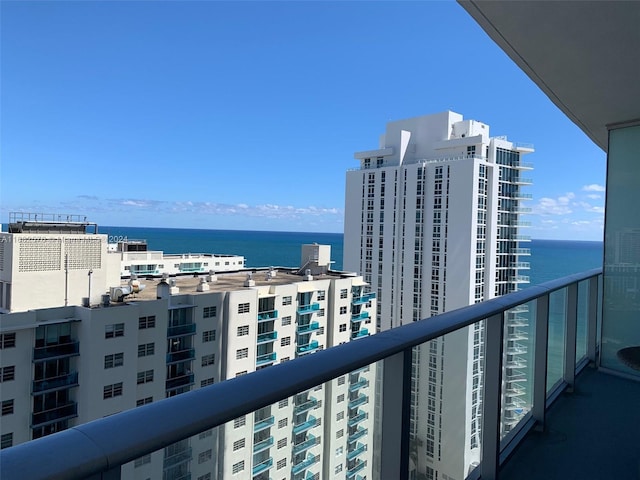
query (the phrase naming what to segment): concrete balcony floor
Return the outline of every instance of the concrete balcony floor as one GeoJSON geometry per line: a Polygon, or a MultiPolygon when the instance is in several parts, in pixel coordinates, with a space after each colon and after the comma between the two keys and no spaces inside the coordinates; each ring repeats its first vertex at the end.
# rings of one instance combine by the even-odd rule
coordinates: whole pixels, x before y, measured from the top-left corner
{"type": "Polygon", "coordinates": [[[531,432],[500,471],[500,480],[559,479],[601,480],[618,479],[640,479],[640,383],[597,371],[588,367],[577,378],[575,392],[564,393],[547,412],[547,427],[545,432],[531,432]]]}

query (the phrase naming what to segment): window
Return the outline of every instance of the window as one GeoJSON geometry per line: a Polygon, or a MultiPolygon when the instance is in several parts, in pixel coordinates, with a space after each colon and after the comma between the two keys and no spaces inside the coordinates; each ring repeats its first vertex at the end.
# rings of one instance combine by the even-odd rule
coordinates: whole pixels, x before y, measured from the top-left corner
{"type": "Polygon", "coordinates": [[[134,461],[134,468],[137,468],[145,464],[147,464],[151,462],[151,454],[148,454],[138,458],[134,461]]]}
{"type": "Polygon", "coordinates": [[[144,329],[155,328],[156,317],[154,316],[149,316],[145,317],[140,317],[139,320],[139,329],[144,329]]]}
{"type": "Polygon", "coordinates": [[[339,474],[342,470],[343,466],[344,465],[340,464],[336,466],[335,469],[334,473],[337,474],[339,474]]]}
{"type": "Polygon", "coordinates": [[[280,460],[278,460],[277,465],[277,469],[281,469],[285,467],[286,467],[287,461],[287,460],[288,459],[284,458],[280,460]]]}
{"type": "Polygon", "coordinates": [[[120,337],[124,336],[124,323],[119,323],[117,324],[111,324],[105,325],[105,339],[111,338],[120,337]]]}
{"type": "Polygon", "coordinates": [[[237,336],[244,336],[249,335],[249,327],[248,325],[244,325],[242,326],[238,326],[237,329],[237,336]]]}
{"type": "Polygon", "coordinates": [[[4,382],[11,381],[15,379],[15,366],[8,366],[6,367],[0,368],[0,382],[4,382]]]}
{"type": "Polygon", "coordinates": [[[240,472],[244,470],[244,460],[232,465],[232,473],[235,474],[240,472]]]}
{"type": "Polygon", "coordinates": [[[123,359],[124,353],[122,352],[120,353],[105,355],[104,360],[104,368],[107,369],[122,366],[123,364],[123,359]]]}
{"type": "Polygon", "coordinates": [[[336,416],[336,421],[339,421],[344,419],[344,411],[340,411],[342,412],[338,412],[336,416]]]}
{"type": "Polygon", "coordinates": [[[282,299],[282,305],[284,306],[291,305],[292,303],[292,297],[290,296],[284,296],[282,299]]]}
{"type": "Polygon", "coordinates": [[[288,398],[286,399],[282,399],[284,400],[279,401],[279,408],[283,408],[288,406],[288,398]]]}
{"type": "Polygon", "coordinates": [[[342,385],[345,384],[345,376],[342,376],[338,378],[338,385],[342,385]]]}
{"type": "Polygon", "coordinates": [[[278,428],[283,428],[287,426],[288,422],[288,418],[286,418],[278,421],[278,428]]]}
{"type": "Polygon", "coordinates": [[[210,355],[206,355],[202,356],[201,363],[202,366],[205,367],[203,366],[213,365],[215,362],[215,354],[208,354],[210,355]]]}
{"type": "Polygon", "coordinates": [[[7,333],[5,334],[0,334],[0,349],[11,348],[15,347],[16,335],[15,333],[7,333]]]}
{"type": "Polygon", "coordinates": [[[210,377],[212,378],[205,379],[201,381],[201,387],[203,387],[211,385],[215,383],[214,377],[210,377]]]}
{"type": "Polygon", "coordinates": [[[238,349],[236,352],[236,359],[241,359],[248,358],[248,348],[241,348],[243,349],[238,349]]]}
{"type": "Polygon", "coordinates": [[[339,312],[341,314],[346,314],[347,312],[347,307],[345,306],[341,306],[339,312]]]}
{"type": "Polygon", "coordinates": [[[248,303],[242,303],[238,305],[238,312],[239,314],[248,313],[250,312],[250,304],[248,303]]]}
{"type": "Polygon", "coordinates": [[[209,429],[199,434],[199,439],[201,440],[206,438],[212,436],[212,429],[209,429]]]}
{"type": "Polygon", "coordinates": [[[246,416],[242,416],[235,419],[234,420],[234,428],[238,428],[244,426],[246,423],[246,416]]]}
{"type": "Polygon", "coordinates": [[[317,330],[316,335],[323,335],[324,333],[325,328],[326,327],[322,326],[317,330]]]}
{"type": "Polygon", "coordinates": [[[153,343],[149,343],[147,344],[142,344],[138,346],[138,357],[141,357],[153,355],[155,352],[155,344],[153,343]]]}
{"type": "Polygon", "coordinates": [[[282,317],[282,326],[286,326],[291,324],[291,316],[284,316],[286,317],[282,317]]]}
{"type": "Polygon", "coordinates": [[[317,293],[317,300],[320,301],[325,300],[325,298],[326,294],[324,290],[319,290],[317,293]]]}
{"type": "Polygon", "coordinates": [[[14,400],[12,399],[10,400],[2,401],[1,408],[1,414],[2,416],[12,414],[14,413],[14,400]]]}
{"type": "Polygon", "coordinates": [[[1,435],[0,440],[0,449],[2,449],[10,447],[13,445],[13,433],[9,433],[1,435]]]}
{"type": "Polygon", "coordinates": [[[284,438],[279,440],[278,439],[277,446],[278,449],[283,448],[287,445],[287,438],[284,438]]]}
{"type": "Polygon", "coordinates": [[[243,438],[239,440],[238,440],[233,443],[233,451],[236,451],[241,449],[245,447],[245,439],[243,438]]]}
{"type": "Polygon", "coordinates": [[[198,459],[198,463],[201,464],[212,459],[212,450],[210,449],[199,454],[198,459]]]}
{"type": "Polygon", "coordinates": [[[281,346],[287,346],[291,344],[291,337],[283,337],[281,340],[281,346]]]}
{"type": "Polygon", "coordinates": [[[337,398],[337,402],[340,403],[344,401],[344,394],[339,394],[337,398]]]}
{"type": "Polygon", "coordinates": [[[217,313],[217,307],[215,306],[210,306],[208,307],[204,307],[203,310],[203,318],[209,318],[216,317],[217,313]]]}
{"type": "Polygon", "coordinates": [[[106,399],[118,396],[121,396],[123,392],[123,384],[124,383],[120,382],[115,384],[105,386],[103,389],[103,398],[106,399]]]}
{"type": "Polygon", "coordinates": [[[340,332],[345,332],[346,330],[346,324],[340,324],[339,329],[340,332]]]}
{"type": "Polygon", "coordinates": [[[346,299],[348,296],[348,289],[341,289],[340,292],[340,298],[342,299],[346,299]]]}
{"type": "Polygon", "coordinates": [[[216,330],[211,330],[207,331],[202,332],[202,341],[203,343],[215,341],[216,334],[216,330]]]}
{"type": "Polygon", "coordinates": [[[339,438],[343,437],[344,433],[344,429],[341,429],[336,432],[336,438],[339,438]]]}
{"type": "Polygon", "coordinates": [[[136,401],[136,405],[137,407],[145,405],[153,402],[153,397],[145,397],[147,398],[140,399],[136,401]]]}
{"type": "Polygon", "coordinates": [[[152,370],[146,370],[148,371],[138,372],[137,375],[137,384],[142,384],[152,382],[154,378],[154,371],[152,370]]]}
{"type": "Polygon", "coordinates": [[[343,447],[341,446],[336,449],[335,456],[337,457],[343,454],[343,447]]]}
{"type": "Polygon", "coordinates": [[[317,316],[320,317],[324,317],[325,315],[325,310],[326,309],[323,308],[319,309],[317,316]]]}

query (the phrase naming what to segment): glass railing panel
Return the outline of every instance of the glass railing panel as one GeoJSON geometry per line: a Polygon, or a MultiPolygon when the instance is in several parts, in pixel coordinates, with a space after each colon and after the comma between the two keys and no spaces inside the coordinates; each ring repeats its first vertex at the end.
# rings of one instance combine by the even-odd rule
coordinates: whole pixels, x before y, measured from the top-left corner
{"type": "Polygon", "coordinates": [[[556,384],[563,378],[563,374],[565,350],[566,320],[566,308],[567,292],[565,288],[553,292],[549,296],[549,314],[548,337],[547,373],[546,388],[547,392],[551,391],[556,384]]]}
{"type": "Polygon", "coordinates": [[[501,423],[500,427],[501,439],[518,428],[519,424],[523,421],[532,408],[535,341],[536,302],[530,302],[518,306],[505,312],[504,329],[503,359],[502,372],[503,377],[501,423]]]}
{"type": "Polygon", "coordinates": [[[412,405],[409,424],[410,436],[409,478],[443,478],[446,474],[452,478],[466,478],[469,472],[480,462],[481,450],[482,403],[484,384],[484,322],[477,323],[413,348],[412,359],[411,401],[412,405]]]}
{"type": "Polygon", "coordinates": [[[578,283],[577,318],[576,341],[576,363],[580,361],[587,353],[587,329],[589,310],[589,281],[583,281],[578,283]]]}

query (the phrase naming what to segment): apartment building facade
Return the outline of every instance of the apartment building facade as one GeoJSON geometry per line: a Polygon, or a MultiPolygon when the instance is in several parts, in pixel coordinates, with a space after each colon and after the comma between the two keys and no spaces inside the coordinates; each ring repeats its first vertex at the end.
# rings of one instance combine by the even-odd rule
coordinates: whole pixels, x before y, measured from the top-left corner
{"type": "MultiPolygon", "coordinates": [[[[376,305],[375,295],[365,293],[366,284],[358,275],[328,270],[329,246],[309,245],[303,248],[304,269],[276,270],[271,269],[173,278],[118,279],[116,286],[94,281],[91,288],[100,293],[83,304],[18,309],[15,304],[0,317],[0,387],[2,448],[9,447],[102,417],[177,395],[373,334],[376,305]]],[[[365,446],[373,421],[372,370],[364,369],[246,416],[213,431],[208,431],[123,466],[123,478],[206,479],[244,478],[263,479],[355,478],[369,474],[372,451],[365,446]]],[[[17,263],[6,264],[4,283],[15,285],[11,270],[20,271],[21,261],[33,261],[17,253],[17,263]]],[[[5,245],[21,245],[21,234],[37,241],[39,233],[5,233],[5,245]]],[[[64,234],[81,241],[88,235],[80,229],[64,234]]],[[[90,234],[106,245],[107,235],[90,234]]],[[[31,271],[31,281],[39,281],[38,270],[31,271]]],[[[64,224],[57,235],[52,229],[45,238],[63,234],[64,224]]],[[[120,274],[120,261],[111,266],[120,274]]],[[[86,266],[80,273],[88,277],[86,266]]]]}
{"type": "MultiPolygon", "coordinates": [[[[519,244],[529,239],[519,234],[522,226],[519,215],[527,211],[520,203],[529,196],[520,189],[531,182],[520,175],[531,167],[520,160],[522,156],[533,151],[532,146],[515,144],[504,137],[489,137],[489,126],[448,111],[442,113],[388,123],[378,149],[355,153],[360,167],[347,172],[344,253],[344,268],[361,273],[378,298],[376,328],[382,331],[514,291],[529,279],[520,273],[530,266],[520,258],[530,253],[519,244]]],[[[412,469],[417,478],[463,479],[479,461],[480,441],[479,416],[482,400],[483,327],[479,323],[464,331],[457,332],[414,351],[413,411],[411,420],[412,442],[412,469]],[[467,384],[446,381],[446,377],[468,378],[467,384]]],[[[518,342],[527,332],[528,325],[521,312],[510,312],[507,327],[510,334],[505,350],[510,351],[504,377],[506,381],[503,422],[504,433],[522,413],[525,378],[517,367],[525,365],[527,352],[518,342]]]]}

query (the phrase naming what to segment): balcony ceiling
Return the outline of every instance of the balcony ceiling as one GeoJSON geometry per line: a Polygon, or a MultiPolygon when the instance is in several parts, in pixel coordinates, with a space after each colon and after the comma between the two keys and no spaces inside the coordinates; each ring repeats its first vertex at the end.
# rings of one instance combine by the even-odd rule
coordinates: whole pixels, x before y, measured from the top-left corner
{"type": "Polygon", "coordinates": [[[640,2],[614,1],[493,1],[459,0],[460,4],[517,65],[533,80],[554,103],[600,147],[606,151],[608,134],[607,125],[640,120],[640,2]]]}

